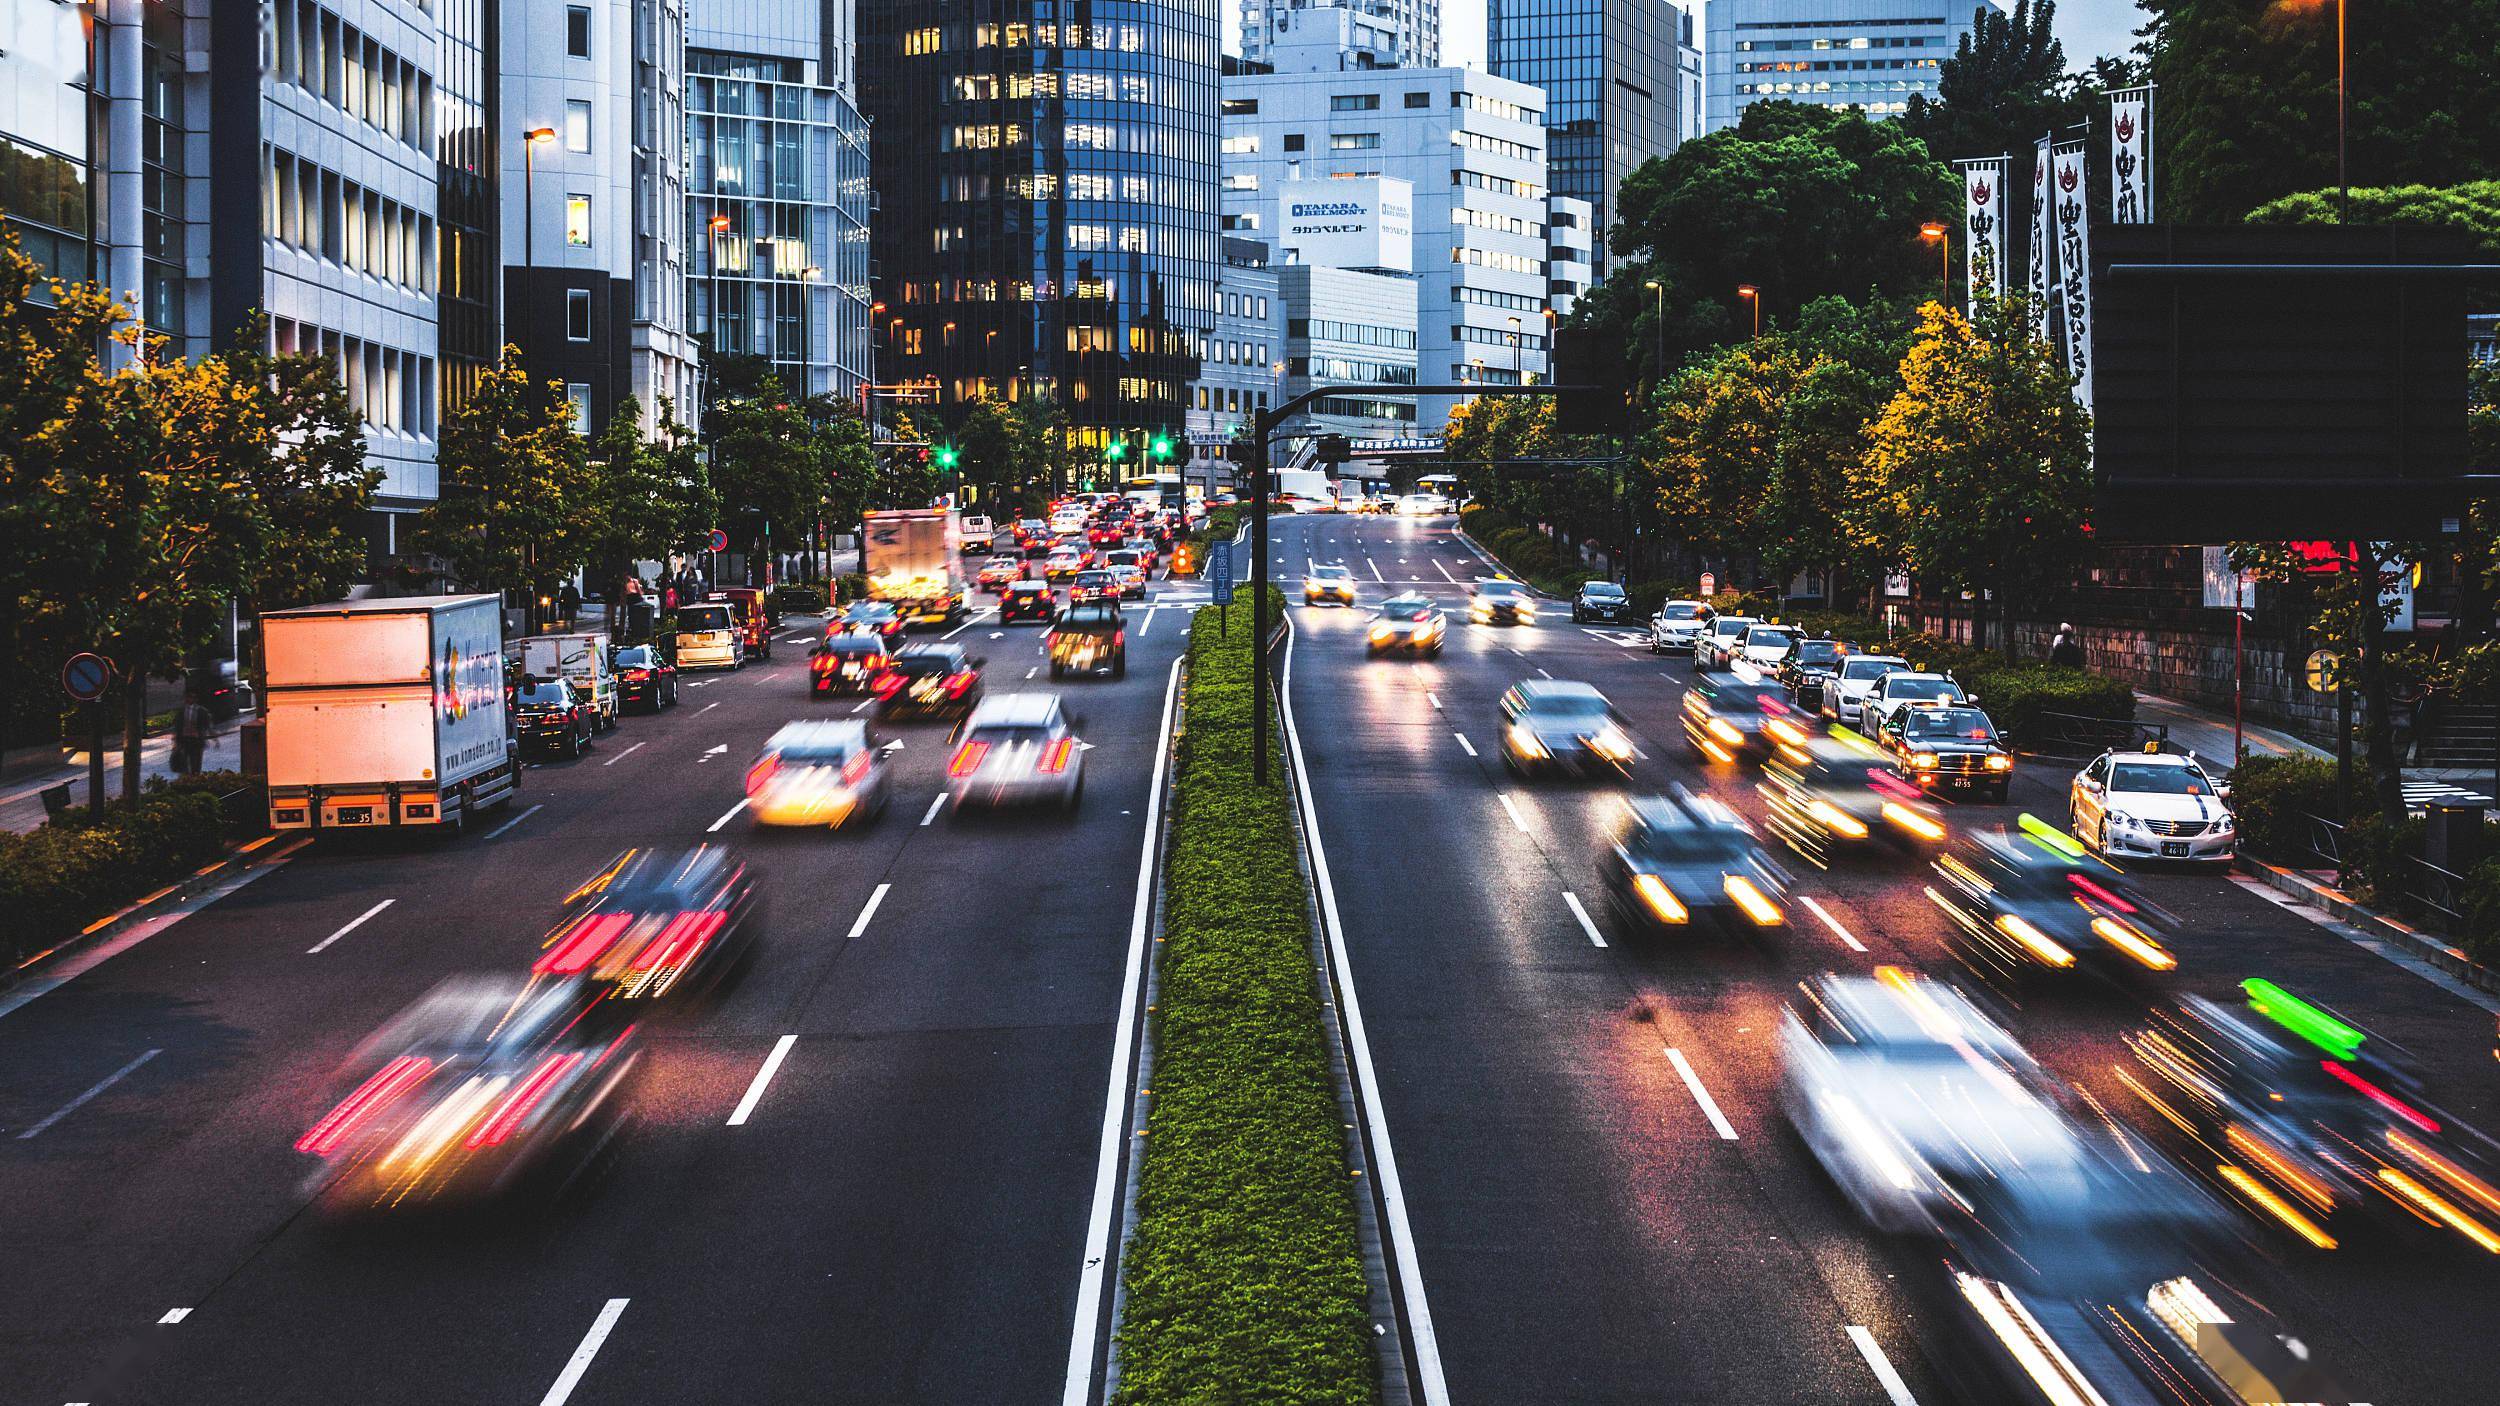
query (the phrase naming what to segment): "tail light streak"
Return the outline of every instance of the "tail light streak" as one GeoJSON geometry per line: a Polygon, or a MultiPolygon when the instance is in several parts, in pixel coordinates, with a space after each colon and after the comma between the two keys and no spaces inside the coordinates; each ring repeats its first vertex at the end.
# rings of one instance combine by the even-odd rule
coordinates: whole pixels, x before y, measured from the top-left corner
{"type": "Polygon", "coordinates": [[[326,1156],[336,1149],[359,1124],[425,1079],[434,1067],[432,1059],[410,1055],[397,1058],[377,1072],[295,1143],[296,1151],[326,1156]]]}

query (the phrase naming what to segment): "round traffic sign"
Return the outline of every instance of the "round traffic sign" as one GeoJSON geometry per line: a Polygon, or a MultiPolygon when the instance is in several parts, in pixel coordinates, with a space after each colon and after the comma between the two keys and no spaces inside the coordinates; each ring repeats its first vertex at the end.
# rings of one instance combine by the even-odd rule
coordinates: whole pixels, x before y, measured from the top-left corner
{"type": "Polygon", "coordinates": [[[2303,669],[2307,685],[2311,690],[2322,694],[2334,692],[2338,686],[2339,658],[2334,651],[2320,649],[2309,655],[2303,669]]]}
{"type": "Polygon", "coordinates": [[[724,530],[716,528],[709,533],[708,540],[709,549],[715,553],[725,551],[728,545],[728,537],[724,530]]]}
{"type": "Polygon", "coordinates": [[[100,655],[90,652],[81,652],[70,657],[63,666],[62,681],[64,689],[74,700],[92,703],[101,697],[110,683],[113,671],[111,663],[100,655]]]}
{"type": "Polygon", "coordinates": [[[1716,592],[1716,581],[1715,574],[1706,572],[1701,575],[1699,585],[1699,594],[1705,598],[1713,597],[1716,592]]]}

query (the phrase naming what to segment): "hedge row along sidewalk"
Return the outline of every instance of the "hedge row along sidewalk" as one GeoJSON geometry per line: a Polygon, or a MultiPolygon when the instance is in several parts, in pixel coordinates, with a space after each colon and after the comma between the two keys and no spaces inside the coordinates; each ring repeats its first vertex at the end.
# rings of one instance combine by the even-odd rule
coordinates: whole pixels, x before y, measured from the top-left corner
{"type": "Polygon", "coordinates": [[[100,818],[78,813],[24,834],[0,834],[0,912],[11,916],[0,928],[0,972],[81,935],[82,931],[162,886],[174,886],[197,869],[226,855],[229,845],[266,833],[266,810],[256,781],[231,771],[153,783],[134,805],[112,803],[100,818]],[[231,809],[220,801],[229,794],[237,799],[231,809]]]}
{"type": "MultiPolygon", "coordinates": [[[[1165,886],[1165,940],[1154,1029],[1154,1079],[1133,1235],[1122,1260],[1125,1305],[1118,1337],[1120,1402],[1370,1403],[1379,1395],[1342,1115],[1329,1068],[1288,789],[1251,780],[1252,628],[1247,603],[1200,609],[1193,620],[1165,886]]],[[[1281,592],[1275,592],[1272,618],[1282,618],[1281,592]]]]}

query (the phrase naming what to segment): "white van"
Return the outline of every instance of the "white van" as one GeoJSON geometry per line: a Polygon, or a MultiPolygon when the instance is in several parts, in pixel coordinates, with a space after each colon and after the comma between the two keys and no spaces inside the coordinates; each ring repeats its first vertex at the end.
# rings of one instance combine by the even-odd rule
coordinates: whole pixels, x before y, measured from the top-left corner
{"type": "Polygon", "coordinates": [[[619,713],[619,687],[608,637],[604,632],[570,632],[529,636],[520,641],[522,671],[543,678],[560,678],[593,703],[595,728],[603,731],[615,728],[619,713]]]}

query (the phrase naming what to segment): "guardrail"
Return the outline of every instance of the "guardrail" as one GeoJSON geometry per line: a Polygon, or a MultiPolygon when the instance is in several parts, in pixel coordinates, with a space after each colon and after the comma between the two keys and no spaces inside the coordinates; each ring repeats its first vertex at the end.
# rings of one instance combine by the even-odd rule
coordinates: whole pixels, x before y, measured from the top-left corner
{"type": "MultiPolygon", "coordinates": [[[[2466,881],[2463,876],[2414,855],[2397,855],[2399,880],[2392,893],[2385,884],[2375,885],[2377,899],[2403,916],[2452,935],[2463,931],[2465,921],[2462,907],[2466,881]]],[[[2348,853],[2346,825],[2304,812],[2306,855],[2292,857],[2316,862],[2300,866],[2334,869],[2340,887],[2354,876],[2353,856],[2348,853]]]]}

